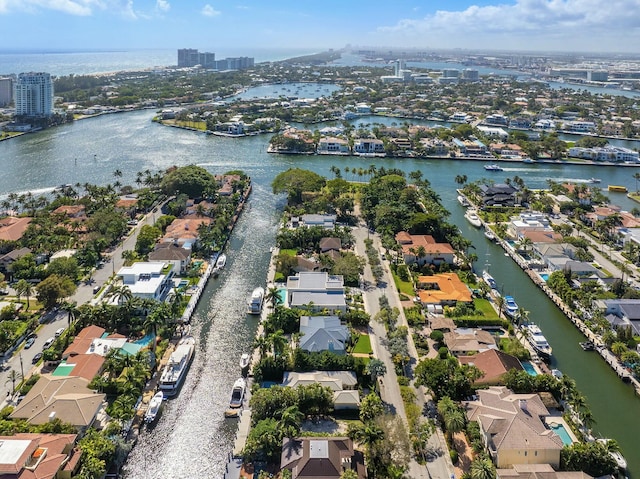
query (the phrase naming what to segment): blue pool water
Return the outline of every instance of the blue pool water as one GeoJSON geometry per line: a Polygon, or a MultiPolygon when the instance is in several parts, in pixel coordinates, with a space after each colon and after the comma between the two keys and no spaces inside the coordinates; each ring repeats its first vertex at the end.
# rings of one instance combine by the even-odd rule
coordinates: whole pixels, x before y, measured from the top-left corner
{"type": "Polygon", "coordinates": [[[134,344],[145,346],[146,346],[152,342],[154,336],[151,332],[142,338],[138,340],[134,341],[134,344]]]}
{"type": "Polygon", "coordinates": [[[540,276],[545,282],[547,282],[549,277],[549,274],[545,273],[541,273],[540,276]]]}
{"type": "Polygon", "coordinates": [[[522,361],[521,363],[524,369],[529,375],[533,376],[537,376],[539,374],[538,373],[530,362],[526,361],[522,361]]]}
{"type": "Polygon", "coordinates": [[[178,286],[179,288],[181,287],[185,287],[189,285],[189,281],[187,280],[181,280],[178,286]]]}
{"type": "Polygon", "coordinates": [[[554,424],[549,424],[549,428],[557,434],[561,439],[564,445],[570,445],[574,442],[566,430],[564,425],[560,424],[552,423],[554,424]]]}
{"type": "Polygon", "coordinates": [[[286,303],[287,295],[287,291],[285,288],[282,288],[278,289],[278,295],[280,299],[280,304],[283,305],[286,303]]]}

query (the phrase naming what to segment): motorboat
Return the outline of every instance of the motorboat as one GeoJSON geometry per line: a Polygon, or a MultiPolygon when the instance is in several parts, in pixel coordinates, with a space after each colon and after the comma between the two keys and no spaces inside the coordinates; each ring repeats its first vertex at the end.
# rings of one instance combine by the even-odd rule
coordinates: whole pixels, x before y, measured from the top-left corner
{"type": "Polygon", "coordinates": [[[253,291],[249,300],[248,310],[248,314],[257,315],[261,314],[264,298],[264,292],[265,294],[264,288],[260,287],[256,287],[253,291]]]}
{"type": "MultiPolygon", "coordinates": [[[[610,455],[614,460],[619,469],[623,471],[627,469],[627,462],[623,455],[618,451],[608,451],[610,455]]],[[[601,438],[596,441],[603,443],[608,450],[608,444],[611,439],[601,438]]]]}
{"type": "Polygon", "coordinates": [[[601,183],[601,179],[593,177],[588,180],[588,183],[594,184],[601,183]]]}
{"type": "Polygon", "coordinates": [[[240,364],[241,371],[242,371],[244,375],[249,369],[251,361],[251,355],[247,353],[243,353],[241,356],[239,364],[240,364]]]}
{"type": "Polygon", "coordinates": [[[484,169],[488,171],[494,171],[496,172],[503,171],[503,168],[498,165],[494,163],[492,164],[488,164],[484,165],[484,169]]]}
{"type": "Polygon", "coordinates": [[[160,414],[164,398],[164,394],[162,391],[158,391],[152,398],[149,403],[146,411],[144,415],[144,422],[147,424],[151,424],[157,419],[160,414]]]}
{"type": "Polygon", "coordinates": [[[230,403],[229,407],[233,409],[242,407],[246,386],[246,382],[244,378],[238,378],[233,385],[230,403]]]}
{"type": "Polygon", "coordinates": [[[473,227],[479,228],[482,226],[482,222],[475,210],[469,210],[465,213],[465,217],[473,227]]]}
{"type": "Polygon", "coordinates": [[[594,351],[595,349],[595,345],[593,342],[589,341],[579,342],[580,347],[585,351],[594,351]]]}
{"type": "Polygon", "coordinates": [[[517,314],[519,308],[513,297],[509,295],[508,295],[504,297],[504,309],[506,314],[512,318],[517,314]]]}
{"type": "Polygon", "coordinates": [[[191,336],[187,336],[182,338],[171,355],[161,375],[159,383],[159,388],[167,397],[175,396],[178,392],[181,385],[185,378],[195,351],[195,339],[191,336]]]}
{"type": "Polygon", "coordinates": [[[608,185],[608,190],[611,192],[620,192],[625,193],[629,190],[624,186],[618,185],[608,185]]]}
{"type": "Polygon", "coordinates": [[[457,198],[457,199],[461,206],[466,207],[468,207],[470,204],[466,197],[462,195],[458,195],[457,198]]]}
{"type": "Polygon", "coordinates": [[[216,261],[216,268],[219,270],[223,269],[225,267],[227,259],[226,255],[223,252],[222,255],[221,253],[216,261]]]}
{"type": "Polygon", "coordinates": [[[485,228],[484,232],[484,236],[489,240],[491,241],[495,241],[497,238],[496,236],[490,228],[485,228]]]}
{"type": "Polygon", "coordinates": [[[552,353],[552,349],[548,342],[537,325],[531,323],[525,326],[528,331],[528,340],[530,344],[536,353],[544,360],[550,360],[552,353]]]}
{"type": "Polygon", "coordinates": [[[498,290],[498,286],[497,283],[493,277],[486,271],[487,270],[483,271],[482,276],[483,280],[487,283],[492,290],[498,290]]]}

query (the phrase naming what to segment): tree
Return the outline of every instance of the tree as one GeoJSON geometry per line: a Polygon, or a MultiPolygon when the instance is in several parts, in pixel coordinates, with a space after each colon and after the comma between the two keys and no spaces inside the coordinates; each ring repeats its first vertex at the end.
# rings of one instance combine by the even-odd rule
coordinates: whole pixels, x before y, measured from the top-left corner
{"type": "Polygon", "coordinates": [[[470,479],[496,479],[496,472],[495,467],[492,461],[487,457],[478,457],[471,463],[470,470],[470,479]]]}
{"type": "Polygon", "coordinates": [[[265,301],[271,304],[271,307],[275,309],[277,305],[282,304],[282,298],[280,295],[280,290],[275,286],[269,288],[265,296],[265,301]]]}
{"type": "Polygon", "coordinates": [[[386,366],[382,360],[376,358],[372,358],[367,365],[364,371],[371,376],[372,381],[376,381],[378,377],[381,377],[385,375],[387,371],[386,366]]]}
{"type": "Polygon", "coordinates": [[[363,398],[360,407],[360,411],[359,416],[361,421],[365,423],[383,414],[385,410],[384,405],[380,397],[374,392],[370,392],[368,395],[363,398]]]}
{"type": "Polygon", "coordinates": [[[205,196],[205,192],[214,191],[216,183],[215,177],[204,168],[194,165],[190,165],[177,168],[165,175],[162,179],[160,186],[164,193],[168,195],[175,195],[184,194],[191,198],[199,198],[205,196]]]}
{"type": "Polygon", "coordinates": [[[33,287],[29,282],[24,279],[20,279],[15,285],[15,289],[17,296],[18,301],[20,301],[20,297],[24,295],[27,300],[27,310],[29,307],[29,301],[30,297],[33,292],[33,287]]]}
{"type": "Polygon", "coordinates": [[[296,436],[300,433],[300,425],[305,415],[299,410],[297,406],[288,406],[282,413],[282,415],[278,423],[279,428],[284,437],[292,438],[296,436]]]}
{"type": "Polygon", "coordinates": [[[154,226],[148,225],[143,225],[140,229],[138,236],[136,241],[135,252],[142,256],[146,255],[154,249],[156,242],[162,235],[162,231],[158,228],[154,226]]]}
{"type": "Polygon", "coordinates": [[[288,193],[289,202],[293,204],[298,204],[302,202],[302,192],[316,192],[321,190],[325,184],[325,179],[317,173],[307,170],[297,168],[293,168],[281,173],[275,177],[272,183],[273,194],[288,193]]]}
{"type": "Polygon", "coordinates": [[[45,279],[36,286],[36,294],[39,301],[43,304],[46,309],[50,309],[57,305],[62,298],[69,296],[75,291],[76,287],[70,278],[53,274],[45,279]]]}

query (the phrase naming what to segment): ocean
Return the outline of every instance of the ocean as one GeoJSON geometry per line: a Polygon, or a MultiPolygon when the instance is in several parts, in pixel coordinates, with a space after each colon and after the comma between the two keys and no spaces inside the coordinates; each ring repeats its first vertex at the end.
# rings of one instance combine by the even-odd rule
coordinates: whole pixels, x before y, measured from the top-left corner
{"type": "MultiPolygon", "coordinates": [[[[0,50],[0,76],[34,71],[41,72],[47,72],[55,76],[82,75],[121,71],[131,71],[161,67],[173,66],[177,64],[177,48],[175,49],[113,50],[79,51],[14,51],[0,50]]],[[[295,49],[262,49],[258,48],[246,49],[221,50],[200,48],[200,51],[214,51],[217,58],[236,57],[243,56],[254,57],[256,63],[281,60],[298,56],[316,53],[321,50],[314,51],[295,49]]]]}

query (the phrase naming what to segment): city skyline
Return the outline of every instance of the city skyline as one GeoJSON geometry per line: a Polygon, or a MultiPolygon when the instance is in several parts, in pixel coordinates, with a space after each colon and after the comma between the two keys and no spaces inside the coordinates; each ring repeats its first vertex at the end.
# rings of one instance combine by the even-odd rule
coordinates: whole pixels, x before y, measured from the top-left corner
{"type": "Polygon", "coordinates": [[[280,49],[295,48],[316,51],[328,48],[340,48],[346,45],[435,49],[451,48],[525,51],[638,52],[640,17],[628,14],[640,7],[640,0],[618,0],[606,3],[602,0],[477,0],[461,0],[422,2],[403,0],[392,2],[354,0],[347,2],[328,1],[315,4],[282,0],[274,3],[251,0],[241,0],[235,4],[205,0],[0,0],[0,28],[3,32],[3,50],[39,50],[180,48],[190,47],[223,53],[225,49],[236,51],[253,47],[280,49]],[[30,35],[24,35],[26,27],[30,35]]]}

